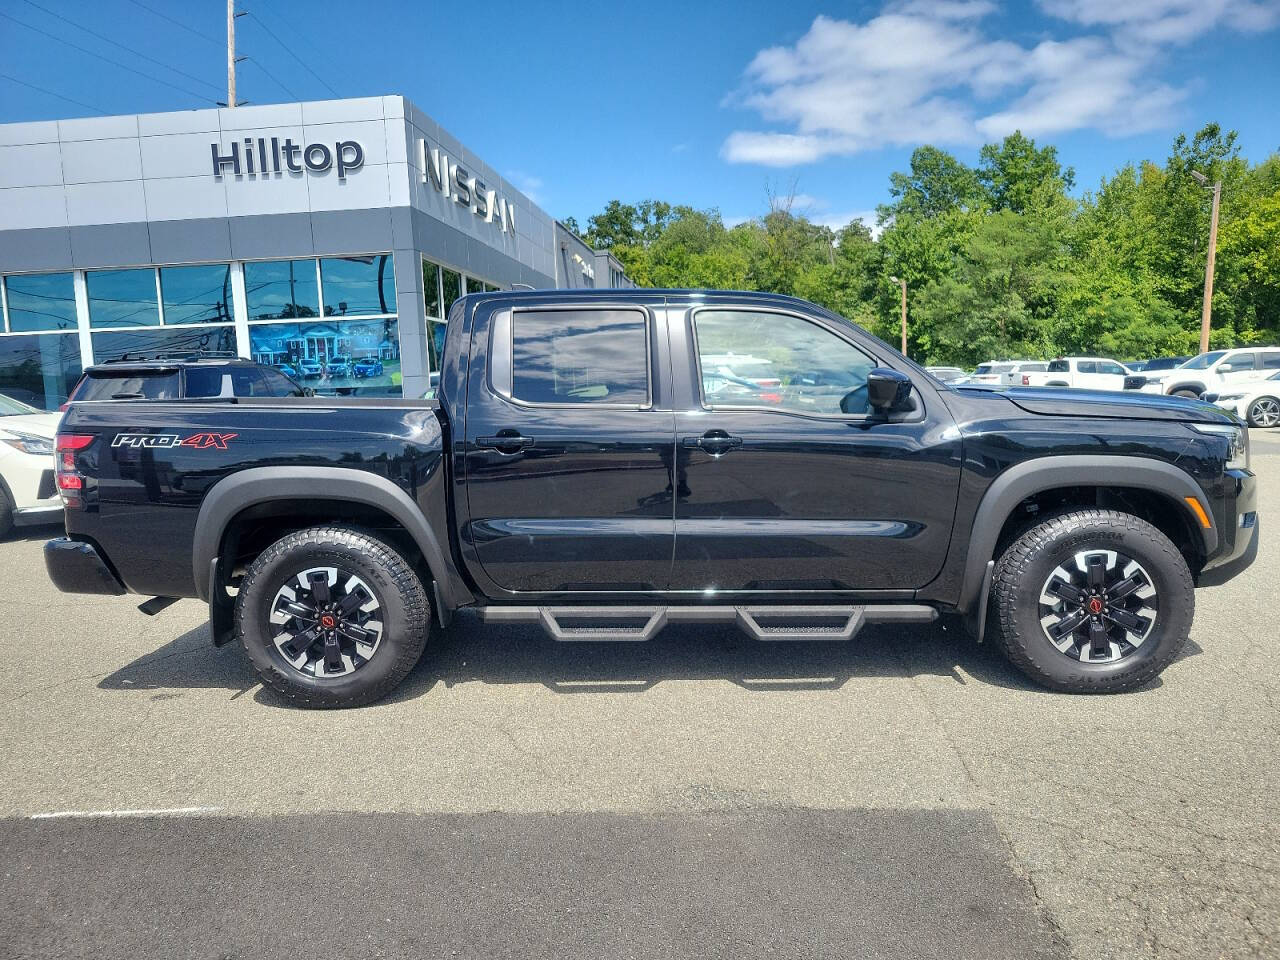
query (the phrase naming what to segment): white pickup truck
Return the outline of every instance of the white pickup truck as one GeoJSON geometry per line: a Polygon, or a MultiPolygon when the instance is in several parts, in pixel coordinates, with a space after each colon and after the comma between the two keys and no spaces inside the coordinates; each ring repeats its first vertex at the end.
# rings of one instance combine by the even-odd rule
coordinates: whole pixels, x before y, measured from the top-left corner
{"type": "Polygon", "coordinates": [[[1107,358],[1089,357],[1069,357],[1050,360],[1046,372],[1030,372],[1021,374],[1021,386],[1060,386],[1119,391],[1124,389],[1125,379],[1132,372],[1121,363],[1107,358]]]}
{"type": "Polygon", "coordinates": [[[1139,389],[1145,392],[1191,397],[1197,397],[1206,392],[1219,392],[1253,382],[1263,380],[1280,370],[1280,347],[1255,347],[1213,351],[1200,354],[1176,368],[1148,376],[1140,373],[1130,383],[1130,389],[1139,389]]]}

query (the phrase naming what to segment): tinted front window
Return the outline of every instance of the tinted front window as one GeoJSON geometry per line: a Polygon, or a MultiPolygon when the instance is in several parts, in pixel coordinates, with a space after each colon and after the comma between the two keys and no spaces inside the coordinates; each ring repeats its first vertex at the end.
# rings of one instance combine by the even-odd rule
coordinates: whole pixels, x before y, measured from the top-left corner
{"type": "Polygon", "coordinates": [[[312,260],[293,260],[289,261],[249,262],[244,265],[247,310],[249,320],[310,318],[319,316],[319,303],[316,276],[316,262],[312,260]]]}
{"type": "Polygon", "coordinates": [[[644,313],[633,310],[568,310],[564,311],[516,311],[513,318],[513,362],[512,395],[519,400],[535,403],[618,403],[641,405],[648,403],[648,345],[644,313]]]}
{"type": "Polygon", "coordinates": [[[152,326],[160,323],[154,270],[149,269],[91,271],[86,274],[91,327],[98,328],[152,326]]]}
{"type": "Polygon", "coordinates": [[[4,279],[6,290],[10,332],[19,332],[74,329],[77,324],[73,277],[71,273],[11,276],[4,279]]]}
{"type": "Polygon", "coordinates": [[[873,359],[823,326],[796,316],[744,311],[705,310],[696,314],[695,327],[704,401],[708,406],[753,407],[819,415],[864,414],[868,412],[866,380],[874,364],[873,359]]]}
{"type": "Polygon", "coordinates": [[[211,322],[228,322],[232,319],[230,267],[224,264],[181,267],[167,267],[160,270],[165,325],[171,325],[211,322]]]}
{"type": "Polygon", "coordinates": [[[1182,369],[1204,369],[1217,361],[1224,356],[1226,351],[1213,351],[1193,358],[1182,365],[1182,369]]]}
{"type": "Polygon", "coordinates": [[[391,255],[375,255],[363,257],[321,259],[321,282],[326,316],[352,316],[396,313],[394,272],[391,255]]]}

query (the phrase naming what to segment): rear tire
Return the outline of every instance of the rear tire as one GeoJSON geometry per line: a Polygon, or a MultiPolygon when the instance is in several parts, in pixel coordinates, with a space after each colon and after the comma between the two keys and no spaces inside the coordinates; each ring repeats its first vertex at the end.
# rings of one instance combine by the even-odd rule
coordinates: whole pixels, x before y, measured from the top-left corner
{"type": "Polygon", "coordinates": [[[1280,422],[1280,399],[1268,396],[1262,396],[1254,400],[1250,405],[1246,413],[1246,418],[1249,425],[1253,427],[1266,428],[1276,427],[1280,422]]]}
{"type": "Polygon", "coordinates": [[[392,545],[368,533],[352,528],[326,526],[293,532],[270,546],[251,563],[240,587],[235,606],[235,631],[262,681],[294,706],[320,708],[354,707],[380,699],[397,686],[418,662],[428,638],[431,612],[426,592],[416,571],[392,545]]]}
{"type": "Polygon", "coordinates": [[[1189,389],[1180,389],[1173,391],[1171,395],[1174,396],[1192,399],[1198,399],[1199,395],[1196,391],[1189,389]]]}
{"type": "Polygon", "coordinates": [[[1012,542],[997,561],[991,592],[995,639],[1010,662],[1036,683],[1057,691],[1076,693],[1111,693],[1132,690],[1151,681],[1173,661],[1187,641],[1194,613],[1194,583],[1185,559],[1171,541],[1151,524],[1134,516],[1113,510],[1081,509],[1045,519],[1012,542]]]}

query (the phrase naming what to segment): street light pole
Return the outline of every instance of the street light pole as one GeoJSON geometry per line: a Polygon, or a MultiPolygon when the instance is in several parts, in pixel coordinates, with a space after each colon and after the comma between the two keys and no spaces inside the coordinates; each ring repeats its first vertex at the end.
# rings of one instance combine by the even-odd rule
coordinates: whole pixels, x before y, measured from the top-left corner
{"type": "Polygon", "coordinates": [[[234,7],[235,0],[227,0],[227,24],[226,28],[227,44],[227,107],[232,108],[236,107],[236,64],[237,60],[235,50],[235,19],[236,15],[234,7]]]}
{"type": "MultiPolygon", "coordinates": [[[[1212,186],[1212,206],[1210,230],[1206,262],[1200,337],[1200,353],[1208,353],[1210,331],[1217,235],[1222,181],[1217,181],[1212,186]]],[[[1191,175],[1201,187],[1209,188],[1208,178],[1198,171],[1192,170],[1191,175]]]]}
{"type": "Polygon", "coordinates": [[[907,356],[907,284],[905,279],[901,279],[896,276],[891,276],[890,280],[896,284],[900,284],[901,290],[901,351],[904,356],[907,356]]]}

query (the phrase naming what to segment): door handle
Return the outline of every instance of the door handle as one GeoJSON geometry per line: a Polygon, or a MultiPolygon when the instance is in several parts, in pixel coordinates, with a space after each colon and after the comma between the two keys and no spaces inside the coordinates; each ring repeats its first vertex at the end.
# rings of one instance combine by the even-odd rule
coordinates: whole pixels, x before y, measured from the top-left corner
{"type": "Polygon", "coordinates": [[[711,430],[698,437],[683,437],[681,443],[684,448],[699,448],[713,456],[719,456],[743,444],[740,437],[731,436],[722,430],[711,430]]]}
{"type": "Polygon", "coordinates": [[[494,449],[503,454],[514,454],[525,448],[532,446],[534,442],[534,438],[523,436],[516,432],[512,431],[503,433],[497,436],[481,437],[476,439],[477,448],[488,449],[494,449]]]}

